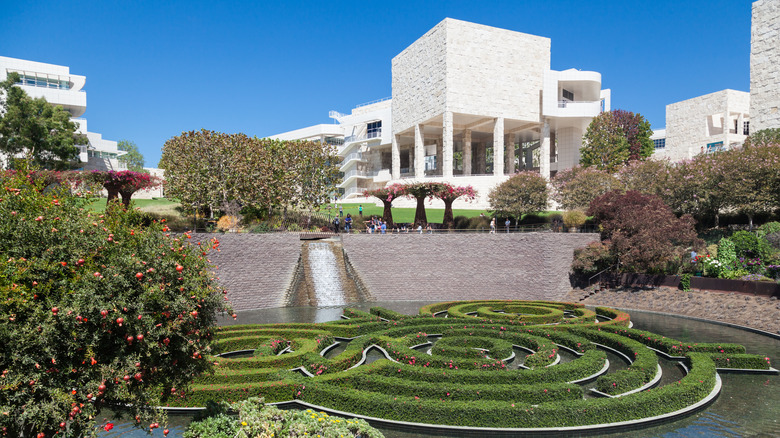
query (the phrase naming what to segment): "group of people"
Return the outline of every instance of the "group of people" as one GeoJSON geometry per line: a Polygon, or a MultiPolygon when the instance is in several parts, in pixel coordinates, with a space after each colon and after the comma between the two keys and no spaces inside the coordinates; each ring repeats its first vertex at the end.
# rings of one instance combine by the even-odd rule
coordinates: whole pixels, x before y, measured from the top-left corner
{"type": "Polygon", "coordinates": [[[370,234],[378,233],[382,234],[386,234],[387,228],[387,223],[380,218],[372,215],[370,220],[366,221],[366,232],[370,234]]]}

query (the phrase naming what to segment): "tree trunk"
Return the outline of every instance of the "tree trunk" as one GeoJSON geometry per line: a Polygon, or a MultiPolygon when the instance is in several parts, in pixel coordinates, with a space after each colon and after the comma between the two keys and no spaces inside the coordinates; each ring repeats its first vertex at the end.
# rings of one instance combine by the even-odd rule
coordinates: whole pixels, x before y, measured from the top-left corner
{"type": "Polygon", "coordinates": [[[422,225],[423,227],[427,226],[427,218],[425,210],[424,202],[425,200],[425,196],[415,198],[417,202],[413,227],[417,227],[418,225],[422,225]]]}
{"type": "Polygon", "coordinates": [[[119,190],[115,188],[112,188],[106,187],[107,193],[108,191],[107,205],[109,205],[111,201],[119,197],[119,190]]]}
{"type": "Polygon", "coordinates": [[[452,206],[454,200],[443,200],[445,205],[444,215],[443,220],[443,226],[448,229],[452,229],[454,225],[454,222],[452,206]]]}
{"type": "Polygon", "coordinates": [[[749,231],[752,231],[753,227],[753,215],[748,215],[749,223],[749,231]]]}
{"type": "Polygon", "coordinates": [[[383,221],[386,222],[388,228],[392,228],[394,225],[391,208],[392,200],[390,201],[383,199],[382,201],[384,205],[383,216],[383,221]]]}

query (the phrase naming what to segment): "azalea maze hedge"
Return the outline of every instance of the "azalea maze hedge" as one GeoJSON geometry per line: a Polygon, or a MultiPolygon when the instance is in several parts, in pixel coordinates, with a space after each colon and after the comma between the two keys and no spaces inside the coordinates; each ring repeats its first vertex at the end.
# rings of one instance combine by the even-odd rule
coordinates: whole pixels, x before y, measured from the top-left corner
{"type": "Polygon", "coordinates": [[[198,378],[187,393],[176,402],[178,406],[204,406],[207,401],[235,401],[261,395],[267,402],[300,401],[330,409],[389,420],[454,426],[512,428],[538,428],[592,425],[642,419],[681,410],[707,398],[716,388],[717,368],[740,368],[771,371],[769,357],[747,354],[741,345],[720,343],[688,344],[644,331],[631,329],[629,314],[608,308],[586,309],[578,304],[535,301],[458,301],[423,306],[418,315],[410,316],[375,307],[370,313],[346,308],[343,320],[324,323],[223,326],[218,332],[217,349],[224,353],[247,350],[242,356],[214,356],[216,372],[198,378]],[[677,382],[657,387],[652,383],[660,377],[659,354],[683,363],[688,373],[677,382]],[[607,352],[611,349],[626,357],[627,368],[608,372],[607,352]],[[366,355],[380,354],[386,357],[364,364],[366,355]],[[585,382],[594,382],[597,393],[584,389],[585,382]]]}

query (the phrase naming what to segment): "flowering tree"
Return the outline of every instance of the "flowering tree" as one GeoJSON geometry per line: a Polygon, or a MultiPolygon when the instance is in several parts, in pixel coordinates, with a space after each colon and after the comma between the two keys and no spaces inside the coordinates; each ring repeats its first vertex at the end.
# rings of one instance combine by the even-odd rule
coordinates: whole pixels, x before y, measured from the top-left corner
{"type": "Polygon", "coordinates": [[[392,216],[392,211],[391,207],[392,201],[405,195],[405,184],[395,183],[385,187],[373,190],[368,190],[364,191],[364,196],[368,197],[371,196],[375,197],[381,200],[384,206],[383,213],[383,220],[387,225],[388,227],[392,227],[394,223],[392,216]]]}
{"type": "Polygon", "coordinates": [[[85,212],[83,200],[68,195],[65,190],[42,190],[21,176],[0,176],[4,194],[0,200],[0,343],[0,407],[0,424],[5,436],[44,437],[68,437],[95,436],[100,411],[105,407],[126,406],[138,426],[156,428],[163,419],[162,414],[145,408],[164,405],[166,398],[179,396],[193,377],[210,369],[208,354],[218,312],[229,310],[209,273],[205,247],[189,246],[186,237],[172,238],[162,223],[143,228],[137,212],[111,208],[105,216],[85,212]]]}
{"type": "Polygon", "coordinates": [[[443,225],[449,229],[453,228],[454,222],[452,206],[453,202],[457,199],[463,197],[467,200],[471,201],[476,198],[477,193],[472,186],[453,186],[448,183],[433,183],[434,192],[432,192],[432,196],[441,200],[445,203],[445,208],[443,220],[443,225]]]}
{"type": "Polygon", "coordinates": [[[132,195],[139,190],[156,187],[161,184],[161,180],[157,177],[144,172],[128,171],[96,171],[84,172],[79,177],[82,181],[99,183],[107,190],[108,194],[107,204],[121,195],[122,203],[126,208],[129,207],[132,195]]]}
{"type": "Polygon", "coordinates": [[[432,196],[436,189],[436,183],[424,182],[406,184],[403,189],[406,196],[411,198],[415,198],[417,202],[414,221],[414,226],[422,225],[423,226],[427,226],[427,218],[425,210],[424,202],[427,197],[432,196]]]}
{"type": "Polygon", "coordinates": [[[524,214],[546,210],[548,203],[549,191],[546,179],[538,173],[531,171],[524,171],[511,176],[508,180],[494,188],[489,195],[489,200],[491,207],[498,215],[511,216],[520,220],[524,214]]]}
{"type": "Polygon", "coordinates": [[[630,162],[625,166],[620,169],[616,176],[626,190],[638,191],[645,194],[651,194],[664,198],[664,193],[668,183],[671,164],[668,160],[658,160],[648,159],[643,161],[635,160],[630,162]]]}
{"type": "Polygon", "coordinates": [[[575,166],[575,167],[558,172],[551,182],[554,189],[553,197],[563,208],[569,210],[579,209],[586,210],[592,200],[610,191],[623,189],[622,183],[609,172],[593,167],[587,167],[575,166]]]}

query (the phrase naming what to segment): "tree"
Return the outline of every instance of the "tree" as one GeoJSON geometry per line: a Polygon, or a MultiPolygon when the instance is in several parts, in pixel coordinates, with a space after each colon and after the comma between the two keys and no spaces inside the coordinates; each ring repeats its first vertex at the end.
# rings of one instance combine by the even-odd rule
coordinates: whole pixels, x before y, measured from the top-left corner
{"type": "Polygon", "coordinates": [[[497,186],[491,191],[488,197],[491,207],[497,215],[510,216],[520,220],[524,214],[546,210],[548,203],[549,191],[546,179],[538,173],[531,171],[524,171],[511,176],[508,180],[497,186]]]}
{"type": "Polygon", "coordinates": [[[137,145],[133,142],[128,140],[120,140],[117,145],[118,150],[128,152],[118,158],[119,162],[124,164],[128,170],[139,172],[144,172],[144,165],[145,161],[143,156],[138,149],[137,145]]]}
{"type": "Polygon", "coordinates": [[[404,194],[411,198],[415,198],[417,202],[416,206],[415,215],[413,226],[421,226],[425,227],[427,224],[427,217],[424,204],[425,199],[433,194],[436,189],[435,183],[418,182],[420,183],[412,183],[404,186],[404,194]]]}
{"type": "Polygon", "coordinates": [[[443,219],[443,226],[451,230],[453,228],[454,224],[452,205],[456,199],[463,197],[469,201],[475,199],[477,193],[472,186],[453,186],[448,183],[434,183],[434,190],[432,194],[433,197],[440,199],[445,203],[445,209],[443,219]]]}
{"type": "Polygon", "coordinates": [[[643,160],[652,155],[654,150],[653,143],[650,139],[652,132],[650,125],[643,116],[622,110],[615,110],[608,112],[603,112],[594,118],[588,127],[583,139],[584,144],[581,150],[581,158],[580,162],[584,167],[594,166],[600,169],[615,172],[621,166],[632,160],[643,160]]]}
{"type": "Polygon", "coordinates": [[[389,227],[393,227],[394,223],[392,215],[392,201],[400,197],[405,196],[405,184],[396,183],[385,187],[373,190],[367,190],[363,192],[366,197],[372,196],[381,200],[384,206],[383,213],[383,220],[387,225],[389,227]]]}
{"type": "Polygon", "coordinates": [[[290,207],[311,208],[322,204],[334,190],[338,175],[336,154],[332,146],[302,141],[286,141],[252,138],[242,134],[228,134],[202,130],[184,133],[167,141],[164,146],[160,166],[165,169],[165,177],[168,193],[173,197],[180,199],[183,205],[197,211],[211,212],[236,204],[240,207],[250,206],[259,209],[285,208],[290,207]]]}
{"type": "Polygon", "coordinates": [[[622,190],[623,186],[621,182],[609,172],[592,167],[576,166],[570,169],[559,171],[551,181],[554,191],[553,197],[564,209],[571,210],[578,209],[585,210],[595,198],[613,190],[622,190]]]}
{"type": "Polygon", "coordinates": [[[96,171],[82,172],[76,178],[81,181],[100,184],[105,188],[108,193],[107,205],[111,203],[111,201],[121,196],[122,202],[125,208],[129,207],[132,196],[136,191],[159,186],[162,183],[159,178],[144,172],[137,172],[129,170],[123,171],[96,171]]]}
{"type": "Polygon", "coordinates": [[[0,151],[11,158],[24,153],[29,162],[37,167],[62,169],[70,167],[70,162],[77,158],[78,152],[77,144],[86,144],[86,137],[76,133],[79,124],[70,121],[70,114],[60,106],[53,106],[43,98],[31,99],[24,90],[15,85],[19,80],[18,73],[11,73],[5,81],[0,84],[0,91],[5,95],[0,113],[0,151]]]}
{"type": "Polygon", "coordinates": [[[208,273],[207,246],[217,246],[217,242],[197,247],[186,242],[189,236],[171,237],[164,225],[156,223],[143,227],[138,212],[109,209],[102,216],[86,212],[84,200],[68,195],[65,189],[42,190],[20,173],[13,176],[0,175],[0,183],[9,195],[0,200],[0,299],[0,374],[2,378],[0,425],[7,436],[83,437],[97,435],[96,424],[103,409],[121,406],[138,419],[138,427],[151,427],[164,420],[164,414],[146,408],[164,405],[166,399],[182,395],[192,378],[212,368],[208,356],[218,311],[228,311],[222,293],[208,273]]]}
{"type": "Polygon", "coordinates": [[[748,216],[750,229],[752,229],[755,215],[761,213],[770,213],[780,205],[778,194],[780,190],[780,145],[755,146],[734,149],[717,154],[722,163],[724,178],[722,184],[722,188],[724,195],[724,203],[739,212],[748,216]]]}
{"type": "Polygon", "coordinates": [[[613,191],[593,200],[587,213],[600,224],[603,243],[609,247],[610,257],[617,261],[619,271],[630,272],[663,273],[671,270],[676,272],[683,261],[685,253],[692,248],[699,248],[704,244],[697,237],[694,227],[694,219],[688,214],[678,219],[659,197],[632,191],[624,193],[613,191]]]}
{"type": "Polygon", "coordinates": [[[663,197],[668,182],[671,165],[668,160],[658,160],[648,159],[643,161],[635,160],[631,161],[625,166],[621,168],[616,176],[626,190],[631,190],[663,197]]]}
{"type": "Polygon", "coordinates": [[[760,146],[773,145],[780,146],[780,128],[768,128],[766,129],[760,130],[750,135],[744,142],[744,147],[748,148],[752,146],[760,146]]]}

